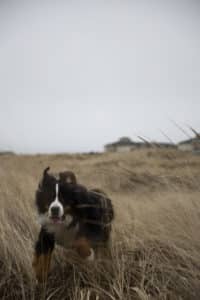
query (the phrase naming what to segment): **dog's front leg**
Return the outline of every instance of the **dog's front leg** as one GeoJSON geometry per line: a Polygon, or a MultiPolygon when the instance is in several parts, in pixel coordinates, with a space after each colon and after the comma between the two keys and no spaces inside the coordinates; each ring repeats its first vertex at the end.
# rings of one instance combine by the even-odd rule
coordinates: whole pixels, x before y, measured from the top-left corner
{"type": "Polygon", "coordinates": [[[77,252],[81,258],[82,258],[89,261],[93,261],[94,259],[94,251],[91,247],[89,240],[84,237],[79,237],[74,243],[74,247],[77,252]]]}
{"type": "Polygon", "coordinates": [[[35,246],[35,252],[33,262],[33,268],[35,272],[36,277],[39,282],[45,282],[47,279],[48,273],[49,273],[51,258],[55,243],[54,236],[53,234],[49,233],[43,228],[41,228],[38,239],[35,246]]]}

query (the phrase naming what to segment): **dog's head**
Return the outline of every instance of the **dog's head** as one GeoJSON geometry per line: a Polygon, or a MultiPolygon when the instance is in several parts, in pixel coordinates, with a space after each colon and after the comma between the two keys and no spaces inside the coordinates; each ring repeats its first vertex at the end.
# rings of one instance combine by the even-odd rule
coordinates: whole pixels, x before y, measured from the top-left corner
{"type": "Polygon", "coordinates": [[[40,217],[41,224],[52,223],[61,223],[65,221],[67,215],[70,215],[71,211],[73,197],[70,197],[70,192],[76,184],[76,178],[74,173],[68,171],[59,173],[59,177],[49,173],[49,167],[44,170],[43,175],[36,193],[36,203],[40,217]],[[66,192],[66,188],[68,192],[68,197],[65,196],[66,192]]]}

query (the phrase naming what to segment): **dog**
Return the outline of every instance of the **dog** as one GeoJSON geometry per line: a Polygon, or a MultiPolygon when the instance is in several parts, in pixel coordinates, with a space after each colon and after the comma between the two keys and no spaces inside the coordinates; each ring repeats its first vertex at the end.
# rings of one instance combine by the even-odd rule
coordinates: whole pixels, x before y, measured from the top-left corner
{"type": "Polygon", "coordinates": [[[73,172],[67,171],[59,173],[58,179],[55,175],[49,173],[49,167],[43,171],[43,175],[37,190],[35,199],[41,226],[40,232],[35,247],[33,266],[37,280],[40,281],[46,281],[49,273],[52,254],[56,243],[57,244],[67,249],[74,249],[83,260],[91,261],[95,259],[95,250],[100,246],[107,247],[109,243],[112,226],[112,222],[114,218],[114,212],[112,202],[103,191],[97,189],[89,190],[84,186],[77,183],[76,175],[73,172]]]}

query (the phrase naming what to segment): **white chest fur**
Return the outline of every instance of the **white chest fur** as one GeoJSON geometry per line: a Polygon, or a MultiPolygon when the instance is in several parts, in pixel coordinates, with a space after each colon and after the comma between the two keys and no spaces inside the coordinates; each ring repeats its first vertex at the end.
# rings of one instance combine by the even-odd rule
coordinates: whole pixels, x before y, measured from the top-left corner
{"type": "Polygon", "coordinates": [[[76,237],[79,227],[78,223],[76,226],[69,229],[65,224],[48,224],[46,228],[48,232],[52,233],[54,234],[56,243],[66,248],[71,248],[76,237]]]}

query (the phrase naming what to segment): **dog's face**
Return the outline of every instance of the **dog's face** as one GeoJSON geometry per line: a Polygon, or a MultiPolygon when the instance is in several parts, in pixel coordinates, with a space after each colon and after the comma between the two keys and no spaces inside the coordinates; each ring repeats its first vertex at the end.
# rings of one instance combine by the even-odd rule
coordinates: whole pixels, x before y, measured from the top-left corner
{"type": "Polygon", "coordinates": [[[40,218],[40,222],[42,225],[49,224],[59,224],[65,222],[67,217],[69,218],[71,211],[71,207],[70,198],[63,197],[63,191],[62,193],[63,188],[72,183],[75,183],[76,179],[74,174],[70,172],[64,172],[59,174],[59,178],[53,175],[48,173],[49,169],[50,168],[46,168],[43,173],[43,177],[39,185],[39,187],[36,193],[36,202],[39,212],[40,218]]]}

